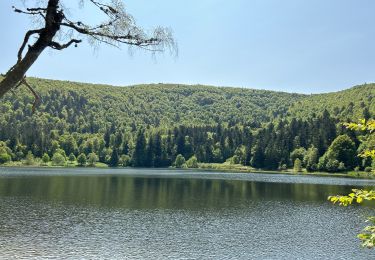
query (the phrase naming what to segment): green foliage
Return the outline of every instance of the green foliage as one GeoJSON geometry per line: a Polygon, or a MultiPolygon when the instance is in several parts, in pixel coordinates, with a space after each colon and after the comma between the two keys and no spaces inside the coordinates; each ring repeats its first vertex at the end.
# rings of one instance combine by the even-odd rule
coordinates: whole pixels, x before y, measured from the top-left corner
{"type": "Polygon", "coordinates": [[[46,164],[50,161],[50,156],[46,153],[44,153],[42,157],[42,161],[45,165],[46,164]]]}
{"type": "Polygon", "coordinates": [[[319,161],[317,166],[318,168],[318,170],[322,171],[326,170],[326,167],[328,163],[329,159],[327,155],[325,153],[323,156],[319,158],[319,161]]]}
{"type": "Polygon", "coordinates": [[[146,151],[146,140],[145,136],[144,129],[140,129],[137,134],[136,141],[135,149],[133,155],[133,165],[136,167],[144,166],[146,164],[146,160],[145,159],[147,158],[146,151]]]}
{"type": "Polygon", "coordinates": [[[296,159],[299,159],[302,165],[302,162],[304,159],[306,155],[306,149],[302,147],[299,148],[297,148],[290,153],[290,158],[292,162],[295,162],[296,159]]]}
{"type": "Polygon", "coordinates": [[[282,166],[281,164],[278,170],[282,171],[286,171],[288,167],[287,166],[286,164],[282,164],[282,166]]]}
{"type": "MultiPolygon", "coordinates": [[[[69,133],[78,132],[105,132],[106,124],[101,124],[105,122],[132,123],[136,125],[167,126],[171,127],[182,124],[187,125],[212,125],[221,122],[267,122],[272,118],[285,115],[291,104],[306,97],[305,95],[241,88],[221,88],[198,85],[193,86],[166,84],[142,85],[130,87],[117,87],[62,81],[28,78],[28,82],[32,85],[41,96],[43,103],[38,109],[38,117],[49,126],[57,123],[60,127],[69,128],[69,133]],[[50,121],[47,116],[51,116],[50,121]]],[[[0,122],[11,115],[18,114],[17,121],[10,120],[10,124],[15,124],[23,128],[32,123],[26,123],[25,118],[31,116],[31,110],[28,106],[32,101],[32,97],[28,92],[18,90],[16,95],[9,94],[5,96],[0,109],[0,122]],[[17,96],[17,105],[14,101],[17,96]]],[[[61,147],[65,146],[60,142],[61,147]]]]}
{"type": "MultiPolygon", "coordinates": [[[[365,201],[370,201],[375,200],[375,191],[373,190],[368,191],[364,190],[353,189],[351,193],[347,196],[338,195],[334,196],[329,196],[328,199],[333,203],[338,203],[343,206],[347,206],[355,202],[359,204],[365,201]]],[[[363,229],[363,233],[359,233],[358,237],[362,242],[363,247],[371,248],[375,247],[375,217],[371,217],[366,220],[372,224],[372,225],[367,226],[363,229]]],[[[375,121],[373,120],[368,121],[364,120],[361,120],[361,123],[357,124],[351,123],[346,125],[349,129],[356,130],[362,130],[362,131],[366,130],[373,134],[375,127],[375,121]]],[[[360,155],[364,157],[368,156],[375,160],[375,157],[372,152],[375,150],[366,150],[369,152],[360,155]]]]}
{"type": "Polygon", "coordinates": [[[321,170],[325,170],[329,172],[333,172],[342,171],[347,168],[349,169],[353,169],[355,165],[356,159],[355,161],[356,155],[356,148],[355,144],[348,135],[340,135],[334,140],[330,146],[325,154],[319,159],[318,168],[321,170]]]}
{"type": "Polygon", "coordinates": [[[315,113],[317,114],[326,109],[330,114],[344,122],[347,122],[348,118],[354,119],[363,118],[363,113],[366,109],[369,117],[375,117],[375,104],[374,100],[375,94],[375,84],[364,84],[345,90],[337,92],[325,94],[319,94],[311,95],[294,103],[289,110],[289,113],[297,117],[305,118],[310,116],[315,113]]]}
{"type": "Polygon", "coordinates": [[[3,164],[7,162],[11,161],[11,156],[9,154],[5,153],[0,153],[0,164],[3,164]]]}
{"type": "MultiPolygon", "coordinates": [[[[374,150],[375,144],[375,134],[371,134],[362,138],[362,143],[358,150],[360,151],[360,157],[365,158],[371,158],[374,163],[375,159],[375,148],[374,150]]],[[[346,124],[348,128],[358,131],[364,131],[366,130],[371,133],[374,133],[375,129],[375,120],[372,119],[368,120],[362,119],[359,124],[354,123],[350,123],[346,124]]]]}
{"type": "Polygon", "coordinates": [[[11,161],[12,157],[11,159],[12,150],[8,147],[6,142],[4,142],[0,141],[0,164],[3,164],[7,162],[11,161]]]}
{"type": "Polygon", "coordinates": [[[339,168],[340,164],[341,163],[337,160],[333,159],[328,159],[328,160],[325,166],[325,170],[329,172],[337,172],[339,168]]]}
{"type": "Polygon", "coordinates": [[[363,247],[372,248],[375,246],[375,217],[369,217],[366,221],[372,224],[367,226],[363,229],[363,233],[358,234],[358,238],[362,241],[362,245],[363,247]]]}
{"type": "Polygon", "coordinates": [[[76,162],[76,158],[74,154],[72,153],[71,152],[69,156],[69,160],[72,164],[75,160],[76,162]]]}
{"type": "Polygon", "coordinates": [[[294,162],[294,171],[297,172],[302,172],[302,163],[301,159],[297,158],[296,158],[294,162]]]}
{"type": "Polygon", "coordinates": [[[263,168],[264,166],[265,157],[264,152],[261,146],[259,145],[257,145],[254,150],[255,150],[252,158],[250,162],[251,166],[255,168],[263,168]]]}
{"type": "MultiPolygon", "coordinates": [[[[370,201],[375,200],[375,191],[373,190],[368,191],[364,190],[353,189],[351,193],[347,196],[339,196],[341,195],[333,196],[329,196],[328,199],[333,203],[337,203],[342,206],[347,206],[355,202],[359,204],[365,201],[370,201]]],[[[369,222],[373,225],[367,226],[363,229],[363,233],[359,233],[358,237],[362,242],[362,247],[373,248],[375,245],[375,217],[369,217],[366,222],[369,222]]]]}
{"type": "Polygon", "coordinates": [[[109,161],[109,166],[113,167],[117,167],[119,163],[119,158],[117,149],[113,149],[113,151],[111,157],[109,161]]]}
{"type": "MultiPolygon", "coordinates": [[[[308,171],[317,171],[318,158],[326,153],[333,140],[339,135],[348,134],[340,125],[340,119],[351,114],[339,108],[339,112],[335,109],[337,101],[336,94],[325,94],[318,97],[326,99],[327,103],[316,106],[316,95],[302,95],[250,89],[220,88],[205,86],[165,85],[144,85],[124,88],[29,78],[29,81],[41,96],[43,102],[36,113],[32,115],[30,109],[33,98],[28,92],[16,91],[16,95],[7,94],[0,106],[0,154],[3,141],[8,149],[6,153],[14,160],[23,160],[29,150],[37,157],[42,157],[44,153],[52,154],[59,153],[63,156],[96,153],[99,162],[118,165],[110,162],[113,154],[117,150],[117,157],[128,156],[131,161],[125,164],[140,167],[170,167],[179,153],[187,159],[195,155],[198,161],[204,163],[222,163],[231,158],[232,163],[272,170],[281,169],[283,165],[292,166],[296,158],[300,159],[308,171]],[[315,109],[311,112],[309,102],[315,103],[315,109]]],[[[369,99],[374,91],[366,85],[338,93],[343,100],[349,97],[346,93],[357,97],[350,106],[353,111],[360,107],[369,119],[375,113],[375,108],[369,99]]],[[[344,153],[332,156],[333,161],[337,160],[349,170],[357,166],[363,168],[371,165],[371,160],[346,162],[350,159],[340,159],[344,153]]],[[[349,136],[357,145],[363,134],[359,132],[349,136]]],[[[369,150],[363,146],[363,151],[369,150]]],[[[371,146],[371,139],[367,143],[371,146]]]]}
{"type": "MultiPolygon", "coordinates": [[[[24,158],[26,154],[27,148],[26,146],[18,143],[19,144],[16,144],[13,150],[14,152],[14,160],[19,161],[20,161],[24,158]]],[[[12,150],[8,148],[9,150],[8,154],[13,152],[12,151],[12,150]]]]}
{"type": "Polygon", "coordinates": [[[125,167],[131,166],[131,160],[130,156],[126,155],[123,154],[123,156],[122,154],[119,160],[119,165],[125,167]]]}
{"type": "Polygon", "coordinates": [[[66,157],[64,155],[59,152],[55,152],[53,155],[51,160],[53,165],[58,166],[64,166],[66,162],[66,157]]]}
{"type": "Polygon", "coordinates": [[[89,166],[95,166],[96,162],[99,160],[98,156],[94,153],[90,153],[87,158],[87,163],[88,161],[89,166]]]}
{"type": "Polygon", "coordinates": [[[319,152],[318,149],[313,146],[307,150],[303,159],[303,162],[306,167],[306,170],[310,172],[318,169],[318,164],[317,166],[319,156],[319,152]]]}
{"type": "Polygon", "coordinates": [[[198,161],[196,156],[194,154],[191,158],[186,161],[186,164],[188,168],[198,168],[198,161]]]}
{"type": "Polygon", "coordinates": [[[77,158],[78,165],[82,166],[86,165],[87,161],[86,155],[82,153],[81,152],[77,158]]]}
{"type": "Polygon", "coordinates": [[[228,162],[231,164],[240,164],[241,160],[241,158],[237,155],[235,155],[227,159],[227,163],[228,162]]]}
{"type": "Polygon", "coordinates": [[[34,165],[35,163],[35,159],[33,153],[30,151],[29,151],[26,156],[25,163],[24,161],[25,165],[34,165]]]}
{"type": "Polygon", "coordinates": [[[357,189],[353,189],[351,193],[347,196],[339,196],[341,195],[333,196],[329,196],[328,199],[333,203],[339,203],[339,205],[343,206],[347,206],[353,203],[354,202],[358,203],[362,203],[365,200],[369,201],[374,200],[375,200],[375,191],[373,190],[368,191],[364,190],[357,189]]]}
{"type": "Polygon", "coordinates": [[[327,155],[329,159],[334,159],[340,162],[342,162],[349,167],[353,167],[354,163],[355,163],[356,153],[356,148],[355,144],[352,140],[348,135],[340,135],[333,141],[329,148],[327,152],[327,155]]]}
{"type": "Polygon", "coordinates": [[[63,149],[59,148],[57,149],[56,150],[54,154],[59,154],[63,156],[66,161],[66,156],[67,158],[66,153],[63,149]]]}
{"type": "Polygon", "coordinates": [[[373,119],[368,120],[364,119],[363,119],[359,121],[361,122],[359,123],[347,123],[345,124],[349,129],[354,130],[369,131],[367,132],[373,133],[375,130],[375,120],[373,119]]]}
{"type": "Polygon", "coordinates": [[[234,156],[231,158],[235,157],[237,158],[233,159],[233,163],[243,164],[243,165],[245,164],[246,156],[246,150],[244,146],[242,145],[238,147],[237,148],[234,153],[234,156]]]}
{"type": "Polygon", "coordinates": [[[174,164],[176,168],[186,168],[186,165],[184,156],[180,154],[178,154],[175,160],[174,164]]]}
{"type": "Polygon", "coordinates": [[[338,167],[338,171],[341,172],[346,170],[345,164],[342,162],[340,162],[338,167]]]}
{"type": "Polygon", "coordinates": [[[78,147],[77,143],[75,139],[72,135],[68,134],[65,134],[59,137],[59,142],[60,146],[65,152],[65,153],[70,155],[71,154],[77,153],[78,149],[78,147]]]}

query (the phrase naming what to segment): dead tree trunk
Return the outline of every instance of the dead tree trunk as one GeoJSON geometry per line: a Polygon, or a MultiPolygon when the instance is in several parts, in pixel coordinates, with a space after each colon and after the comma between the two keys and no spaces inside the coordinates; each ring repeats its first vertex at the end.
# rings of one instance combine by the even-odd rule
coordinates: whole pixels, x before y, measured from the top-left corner
{"type": "Polygon", "coordinates": [[[27,71],[37,59],[42,52],[45,48],[44,46],[44,48],[36,49],[35,50],[31,49],[29,50],[25,56],[21,61],[16,63],[14,67],[6,73],[5,77],[0,83],[0,98],[3,96],[10,90],[14,87],[18,85],[19,82],[21,82],[25,75],[27,71]]]}
{"type": "Polygon", "coordinates": [[[3,95],[16,86],[23,80],[25,75],[28,70],[38,58],[43,51],[53,42],[53,38],[57,32],[60,28],[60,24],[64,17],[63,13],[58,11],[58,6],[59,0],[49,0],[48,4],[46,8],[40,10],[45,10],[45,27],[41,29],[28,31],[25,36],[24,41],[18,53],[18,59],[16,64],[5,74],[4,79],[0,83],[0,99],[3,95]],[[28,42],[30,37],[34,34],[39,34],[39,38],[32,46],[28,46],[28,49],[24,57],[22,57],[22,53],[28,42]]]}
{"type": "MultiPolygon", "coordinates": [[[[10,90],[25,82],[25,75],[28,70],[47,47],[57,50],[62,50],[72,45],[76,45],[82,41],[74,38],[74,35],[69,36],[70,40],[66,43],[60,43],[53,40],[58,31],[70,30],[76,35],[86,36],[92,41],[117,46],[124,44],[137,47],[155,52],[162,51],[166,48],[176,50],[176,45],[171,32],[168,28],[157,27],[151,35],[145,32],[143,29],[136,25],[135,20],[127,13],[123,4],[119,1],[108,1],[110,4],[105,4],[106,1],[94,0],[87,0],[109,19],[97,25],[89,25],[79,21],[75,22],[66,17],[63,10],[60,5],[63,0],[48,0],[47,7],[39,7],[27,8],[23,10],[13,7],[15,12],[39,17],[44,24],[42,28],[34,30],[29,30],[25,35],[24,40],[18,52],[18,58],[16,64],[5,74],[4,78],[0,83],[0,99],[10,90]],[[36,36],[36,40],[33,44],[29,45],[29,41],[31,36],[36,36]],[[27,50],[24,56],[23,54],[26,47],[27,50]]],[[[34,91],[32,91],[37,100],[38,99],[34,91]]],[[[27,84],[29,89],[32,87],[27,84]]]]}

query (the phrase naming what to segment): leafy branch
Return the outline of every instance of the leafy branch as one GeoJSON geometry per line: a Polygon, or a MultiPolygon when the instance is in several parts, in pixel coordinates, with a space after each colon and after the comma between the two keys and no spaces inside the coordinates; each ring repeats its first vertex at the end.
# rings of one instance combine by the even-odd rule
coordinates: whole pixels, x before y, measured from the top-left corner
{"type": "MultiPolygon", "coordinates": [[[[375,200],[375,190],[368,190],[353,189],[351,193],[346,196],[342,195],[329,196],[328,200],[334,204],[338,203],[341,206],[347,206],[353,203],[361,204],[365,201],[371,201],[375,200]]],[[[362,241],[362,247],[375,248],[375,216],[371,216],[365,221],[371,223],[371,225],[366,226],[361,233],[356,236],[362,241]]],[[[374,134],[375,128],[375,120],[367,120],[363,119],[358,123],[346,123],[345,126],[349,129],[357,131],[367,131],[374,134]]],[[[375,150],[367,150],[358,155],[365,158],[369,157],[375,160],[375,150]]]]}

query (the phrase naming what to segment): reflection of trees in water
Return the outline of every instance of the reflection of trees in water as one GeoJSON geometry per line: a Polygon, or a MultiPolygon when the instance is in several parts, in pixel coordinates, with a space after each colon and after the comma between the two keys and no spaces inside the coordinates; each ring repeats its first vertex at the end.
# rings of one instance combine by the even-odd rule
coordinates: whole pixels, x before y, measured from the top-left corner
{"type": "Polygon", "coordinates": [[[243,205],[250,201],[269,200],[319,201],[326,201],[328,194],[338,194],[350,191],[351,187],[332,185],[273,183],[226,180],[221,180],[177,178],[164,178],[116,176],[51,176],[37,177],[8,178],[0,178],[0,196],[28,196],[39,199],[72,203],[86,203],[107,206],[139,208],[180,208],[223,207],[243,205]]]}

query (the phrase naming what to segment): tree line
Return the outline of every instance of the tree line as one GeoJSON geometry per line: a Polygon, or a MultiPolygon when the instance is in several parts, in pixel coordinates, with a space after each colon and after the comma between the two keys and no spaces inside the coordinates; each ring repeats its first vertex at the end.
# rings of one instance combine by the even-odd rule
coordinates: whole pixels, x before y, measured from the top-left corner
{"type": "Polygon", "coordinates": [[[333,172],[349,170],[359,167],[363,169],[371,166],[371,161],[361,159],[356,156],[360,143],[361,135],[349,131],[330,116],[328,111],[307,120],[294,118],[270,123],[261,128],[254,129],[249,126],[241,125],[230,126],[219,124],[215,126],[193,126],[181,125],[170,129],[166,128],[138,127],[132,131],[121,131],[112,126],[103,133],[83,134],[77,132],[60,134],[56,130],[52,130],[40,148],[35,140],[30,140],[31,146],[9,140],[0,143],[0,164],[12,160],[25,160],[28,156],[39,157],[47,163],[50,159],[57,164],[63,164],[68,161],[77,161],[82,165],[88,164],[93,165],[97,162],[107,163],[111,166],[158,167],[176,166],[181,167],[197,167],[197,162],[208,163],[223,163],[240,164],[259,169],[281,170],[293,167],[296,162],[310,171],[326,171],[333,172]]]}
{"type": "Polygon", "coordinates": [[[371,96],[373,90],[366,85],[360,88],[356,87],[340,94],[340,103],[333,94],[319,96],[326,99],[324,106],[315,102],[316,96],[308,96],[259,90],[220,88],[201,86],[156,85],[119,88],[77,83],[32,79],[44,101],[36,113],[32,114],[32,96],[27,94],[17,95],[7,94],[0,106],[0,163],[12,161],[21,161],[32,162],[33,157],[45,162],[52,162],[57,165],[72,162],[84,165],[94,165],[99,162],[115,166],[156,167],[196,167],[198,163],[223,163],[240,164],[258,169],[268,169],[305,168],[310,171],[339,171],[370,167],[371,161],[355,157],[357,150],[363,150],[374,141],[370,137],[366,141],[363,133],[348,131],[341,123],[360,118],[372,118],[374,111],[371,96]],[[348,102],[351,108],[347,109],[337,107],[348,102]],[[301,109],[296,113],[298,105],[301,109]],[[309,105],[309,99],[314,105],[309,105]]]}

